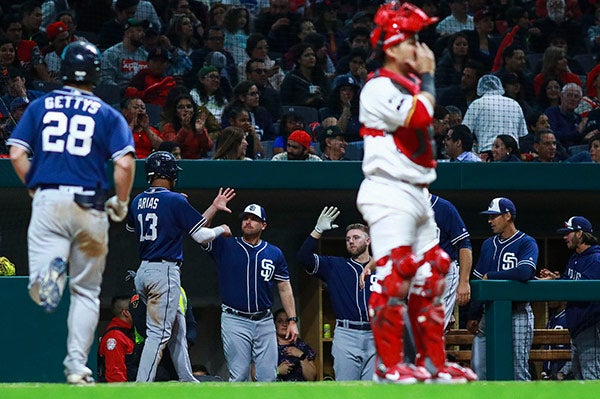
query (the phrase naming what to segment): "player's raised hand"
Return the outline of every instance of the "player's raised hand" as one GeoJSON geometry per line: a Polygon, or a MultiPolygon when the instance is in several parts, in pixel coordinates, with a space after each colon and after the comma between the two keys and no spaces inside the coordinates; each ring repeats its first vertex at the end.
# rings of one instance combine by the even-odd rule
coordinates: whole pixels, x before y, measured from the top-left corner
{"type": "Polygon", "coordinates": [[[218,210],[229,213],[233,212],[227,207],[227,203],[231,200],[236,196],[235,190],[232,188],[220,188],[218,194],[213,201],[212,205],[218,210]]]}
{"type": "Polygon", "coordinates": [[[339,216],[340,212],[337,207],[325,207],[321,213],[317,221],[316,225],[314,229],[317,233],[321,234],[325,231],[333,229],[340,227],[332,222],[339,216]]]}

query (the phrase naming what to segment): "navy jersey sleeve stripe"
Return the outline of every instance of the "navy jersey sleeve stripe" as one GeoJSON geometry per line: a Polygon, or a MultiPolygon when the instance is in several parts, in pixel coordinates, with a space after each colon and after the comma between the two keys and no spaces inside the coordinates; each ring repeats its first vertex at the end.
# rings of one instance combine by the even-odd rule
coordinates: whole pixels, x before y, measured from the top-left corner
{"type": "Polygon", "coordinates": [[[470,236],[468,232],[466,230],[464,233],[450,240],[452,245],[457,245],[458,242],[467,238],[470,236]]]}
{"type": "Polygon", "coordinates": [[[190,229],[189,234],[190,235],[192,235],[200,229],[206,224],[206,219],[204,218],[202,218],[199,222],[190,229]]]}
{"type": "Polygon", "coordinates": [[[126,147],[112,154],[111,158],[115,161],[125,156],[130,153],[134,153],[135,155],[135,149],[133,146],[127,145],[126,147]]]}
{"type": "Polygon", "coordinates": [[[21,148],[29,154],[33,154],[31,153],[33,152],[31,147],[26,141],[18,139],[13,138],[9,138],[6,143],[7,146],[13,146],[21,148]]]}

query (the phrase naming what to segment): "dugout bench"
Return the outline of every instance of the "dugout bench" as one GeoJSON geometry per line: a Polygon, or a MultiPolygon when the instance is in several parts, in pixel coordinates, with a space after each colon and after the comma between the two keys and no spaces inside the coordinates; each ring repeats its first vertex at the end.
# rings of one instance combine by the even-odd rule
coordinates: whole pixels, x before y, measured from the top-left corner
{"type": "MultiPolygon", "coordinates": [[[[564,329],[534,329],[533,341],[529,359],[531,361],[555,361],[564,360],[568,361],[571,359],[570,340],[569,330],[564,329]],[[543,349],[547,345],[565,345],[566,349],[543,349]]],[[[457,362],[469,363],[471,359],[471,349],[474,335],[465,329],[450,330],[445,336],[446,346],[446,352],[448,356],[452,356],[457,362]]]]}

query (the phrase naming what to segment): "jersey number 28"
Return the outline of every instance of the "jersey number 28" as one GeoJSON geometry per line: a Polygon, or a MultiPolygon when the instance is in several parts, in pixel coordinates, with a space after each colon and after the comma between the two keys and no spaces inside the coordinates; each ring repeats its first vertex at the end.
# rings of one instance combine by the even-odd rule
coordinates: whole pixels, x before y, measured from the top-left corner
{"type": "Polygon", "coordinates": [[[43,118],[43,122],[46,126],[42,132],[43,152],[57,152],[62,153],[66,150],[69,154],[77,156],[86,156],[91,152],[92,138],[94,132],[95,122],[92,117],[84,115],[74,115],[69,119],[64,113],[51,111],[46,113],[43,118]],[[66,140],[61,137],[66,133],[68,133],[66,140]]]}

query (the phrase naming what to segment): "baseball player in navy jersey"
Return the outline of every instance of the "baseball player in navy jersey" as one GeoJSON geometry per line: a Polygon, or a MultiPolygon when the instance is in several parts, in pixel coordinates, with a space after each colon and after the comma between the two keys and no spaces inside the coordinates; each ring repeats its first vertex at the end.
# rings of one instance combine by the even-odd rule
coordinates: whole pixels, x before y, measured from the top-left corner
{"type": "MultiPolygon", "coordinates": [[[[575,379],[588,380],[600,380],[600,302],[568,302],[565,309],[566,325],[571,337],[572,361],[572,371],[575,379]]],[[[542,269],[540,273],[541,279],[587,280],[600,280],[600,248],[597,237],[593,233],[592,225],[589,220],[582,216],[573,216],[566,221],[563,227],[557,230],[558,234],[562,235],[568,249],[574,251],[568,262],[565,271],[562,276],[557,272],[553,272],[547,269],[542,269]]]]}
{"type": "MultiPolygon", "coordinates": [[[[486,211],[480,213],[488,216],[488,222],[495,235],[485,240],[482,246],[479,258],[475,267],[473,274],[476,279],[496,279],[526,281],[534,279],[538,257],[538,247],[535,239],[520,231],[515,227],[516,207],[508,198],[499,197],[492,200],[486,211]]],[[[533,338],[534,318],[530,303],[526,302],[514,302],[513,306],[512,325],[513,340],[514,380],[531,380],[528,366],[529,354],[533,338]]],[[[472,357],[471,365],[481,380],[486,378],[485,320],[482,303],[472,301],[467,329],[474,334],[472,357]]]]}
{"type": "Polygon", "coordinates": [[[362,169],[365,178],[361,184],[357,197],[357,207],[370,227],[373,255],[377,263],[376,273],[369,302],[372,330],[378,357],[375,366],[374,381],[404,384],[428,380],[448,382],[464,382],[475,377],[472,372],[452,363],[446,363],[443,335],[443,306],[436,306],[444,289],[444,278],[450,265],[450,257],[439,247],[433,212],[430,206],[427,186],[436,179],[436,163],[428,131],[432,122],[435,103],[435,88],[434,84],[435,60],[433,52],[418,40],[418,32],[437,21],[412,4],[393,1],[381,6],[374,17],[375,28],[371,34],[371,43],[383,66],[373,73],[361,91],[360,100],[361,135],[364,139],[364,154],[362,169]],[[403,341],[405,300],[410,285],[411,291],[408,310],[411,320],[419,320],[413,327],[417,352],[416,366],[404,363],[403,341]]]}
{"type": "Polygon", "coordinates": [[[346,227],[346,248],[351,257],[321,256],[315,253],[322,232],[339,227],[333,223],[340,213],[337,207],[325,207],[318,218],[316,225],[299,250],[298,258],[308,273],[317,277],[327,284],[336,318],[332,351],[334,362],[335,379],[339,381],[350,380],[369,380],[373,377],[375,352],[368,312],[368,300],[370,296],[370,279],[365,279],[362,285],[360,276],[371,260],[369,253],[370,238],[367,226],[357,223],[346,227]]]}
{"type": "Polygon", "coordinates": [[[217,264],[219,279],[219,288],[222,301],[221,334],[224,350],[231,381],[250,381],[250,363],[254,363],[256,381],[275,381],[278,357],[276,331],[272,318],[271,307],[273,303],[272,288],[276,281],[282,304],[288,316],[287,339],[295,340],[298,335],[297,318],[292,288],[289,279],[288,267],[282,252],[279,248],[261,239],[262,232],[267,226],[266,212],[262,206],[250,203],[241,214],[241,221],[242,236],[230,238],[219,237],[210,243],[205,248],[217,264]]]}
{"type": "Polygon", "coordinates": [[[174,156],[169,152],[160,151],[152,154],[146,159],[145,170],[150,186],[147,190],[135,197],[130,206],[126,229],[135,232],[139,240],[139,255],[142,260],[134,281],[137,292],[147,307],[146,318],[147,334],[139,365],[136,381],[141,382],[154,381],[163,350],[167,346],[180,381],[198,382],[193,376],[187,346],[185,316],[180,304],[181,287],[180,276],[180,267],[183,261],[182,241],[184,234],[189,234],[197,243],[206,243],[220,236],[231,236],[228,225],[223,225],[211,229],[202,226],[219,210],[231,212],[227,207],[227,202],[236,195],[232,189],[220,190],[210,207],[202,214],[192,207],[185,195],[171,191],[175,187],[180,169],[174,156]]]}
{"type": "Polygon", "coordinates": [[[67,382],[71,384],[93,384],[92,372],[86,365],[99,317],[99,295],[108,247],[108,214],[113,221],[122,221],[126,215],[134,171],[134,146],[130,131],[123,116],[91,92],[100,72],[100,54],[97,48],[86,42],[75,42],[68,45],[62,53],[61,77],[66,86],[34,101],[30,104],[9,139],[11,161],[18,176],[26,185],[33,197],[31,219],[28,231],[29,291],[31,298],[48,312],[54,311],[59,304],[66,282],[67,264],[71,277],[69,281],[71,298],[68,320],[67,356],[64,361],[67,382]],[[114,178],[116,195],[106,201],[106,194],[109,187],[105,164],[108,159],[114,160],[114,178]]]}
{"type": "Polygon", "coordinates": [[[463,221],[454,205],[447,200],[435,195],[430,195],[430,202],[433,210],[439,238],[439,245],[450,257],[452,261],[446,279],[446,285],[442,299],[445,310],[445,327],[447,328],[451,319],[455,303],[457,299],[460,306],[467,304],[470,299],[470,286],[469,282],[472,266],[472,248],[470,240],[470,236],[463,221]]]}

